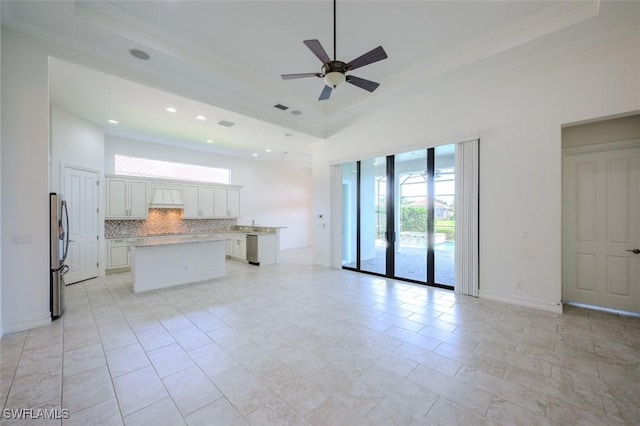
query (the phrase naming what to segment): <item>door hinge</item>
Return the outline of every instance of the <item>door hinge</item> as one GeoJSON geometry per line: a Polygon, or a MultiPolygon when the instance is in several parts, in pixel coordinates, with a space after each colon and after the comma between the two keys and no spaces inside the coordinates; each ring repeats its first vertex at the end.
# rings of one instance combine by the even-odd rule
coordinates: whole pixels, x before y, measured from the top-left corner
{"type": "Polygon", "coordinates": [[[97,234],[96,239],[99,240],[99,235],[98,236],[97,234]]]}
{"type": "Polygon", "coordinates": [[[96,266],[99,267],[99,262],[97,262],[96,266]]]}
{"type": "Polygon", "coordinates": [[[98,179],[96,182],[97,187],[98,186],[99,186],[100,181],[98,179]]]}

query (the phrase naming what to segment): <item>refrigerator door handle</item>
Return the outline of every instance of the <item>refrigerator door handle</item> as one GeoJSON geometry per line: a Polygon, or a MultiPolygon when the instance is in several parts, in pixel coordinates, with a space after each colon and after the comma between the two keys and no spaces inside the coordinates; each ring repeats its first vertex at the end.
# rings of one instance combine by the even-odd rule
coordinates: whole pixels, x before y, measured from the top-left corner
{"type": "Polygon", "coordinates": [[[65,230],[65,235],[66,239],[63,257],[62,261],[66,260],[68,252],[69,244],[70,241],[69,237],[70,233],[69,224],[69,219],[68,214],[67,205],[65,200],[62,200],[61,205],[61,210],[62,210],[65,217],[65,221],[66,225],[65,230]]]}
{"type": "Polygon", "coordinates": [[[68,265],[63,265],[63,266],[60,270],[60,274],[63,275],[64,275],[68,272],[69,272],[70,269],[68,265]]]}

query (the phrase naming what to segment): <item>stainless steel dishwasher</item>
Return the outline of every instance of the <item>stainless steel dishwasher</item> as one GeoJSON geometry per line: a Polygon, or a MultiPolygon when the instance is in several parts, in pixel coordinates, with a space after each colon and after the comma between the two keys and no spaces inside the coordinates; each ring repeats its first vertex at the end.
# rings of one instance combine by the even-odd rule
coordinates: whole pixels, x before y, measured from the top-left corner
{"type": "Polygon", "coordinates": [[[258,235],[252,234],[246,234],[246,255],[248,263],[256,265],[259,265],[258,248],[258,235]]]}

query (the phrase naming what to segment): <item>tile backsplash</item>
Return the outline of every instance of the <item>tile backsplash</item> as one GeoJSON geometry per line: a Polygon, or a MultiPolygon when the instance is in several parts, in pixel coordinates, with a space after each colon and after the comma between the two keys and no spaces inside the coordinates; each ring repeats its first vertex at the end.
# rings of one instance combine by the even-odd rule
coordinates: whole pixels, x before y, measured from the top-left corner
{"type": "Polygon", "coordinates": [[[118,238],[144,236],[171,234],[198,234],[223,231],[233,228],[237,223],[237,219],[182,219],[183,211],[180,209],[154,209],[149,209],[149,214],[146,220],[105,220],[105,238],[118,238]]]}

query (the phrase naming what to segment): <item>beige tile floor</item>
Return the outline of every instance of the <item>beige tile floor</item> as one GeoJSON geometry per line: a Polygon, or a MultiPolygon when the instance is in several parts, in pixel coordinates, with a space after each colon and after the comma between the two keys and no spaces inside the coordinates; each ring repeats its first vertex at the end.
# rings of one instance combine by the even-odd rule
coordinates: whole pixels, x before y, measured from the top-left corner
{"type": "Polygon", "coordinates": [[[262,268],[228,261],[228,277],[213,282],[133,295],[128,274],[111,275],[67,287],[65,315],[49,326],[4,336],[0,342],[0,396],[4,409],[1,424],[112,425],[258,425],[281,424],[342,425],[569,424],[616,425],[640,423],[640,319],[568,307],[561,315],[456,295],[451,292],[351,272],[310,266],[307,250],[285,251],[282,264],[262,268]],[[69,419],[24,421],[6,419],[7,408],[68,409],[69,419]]]}

